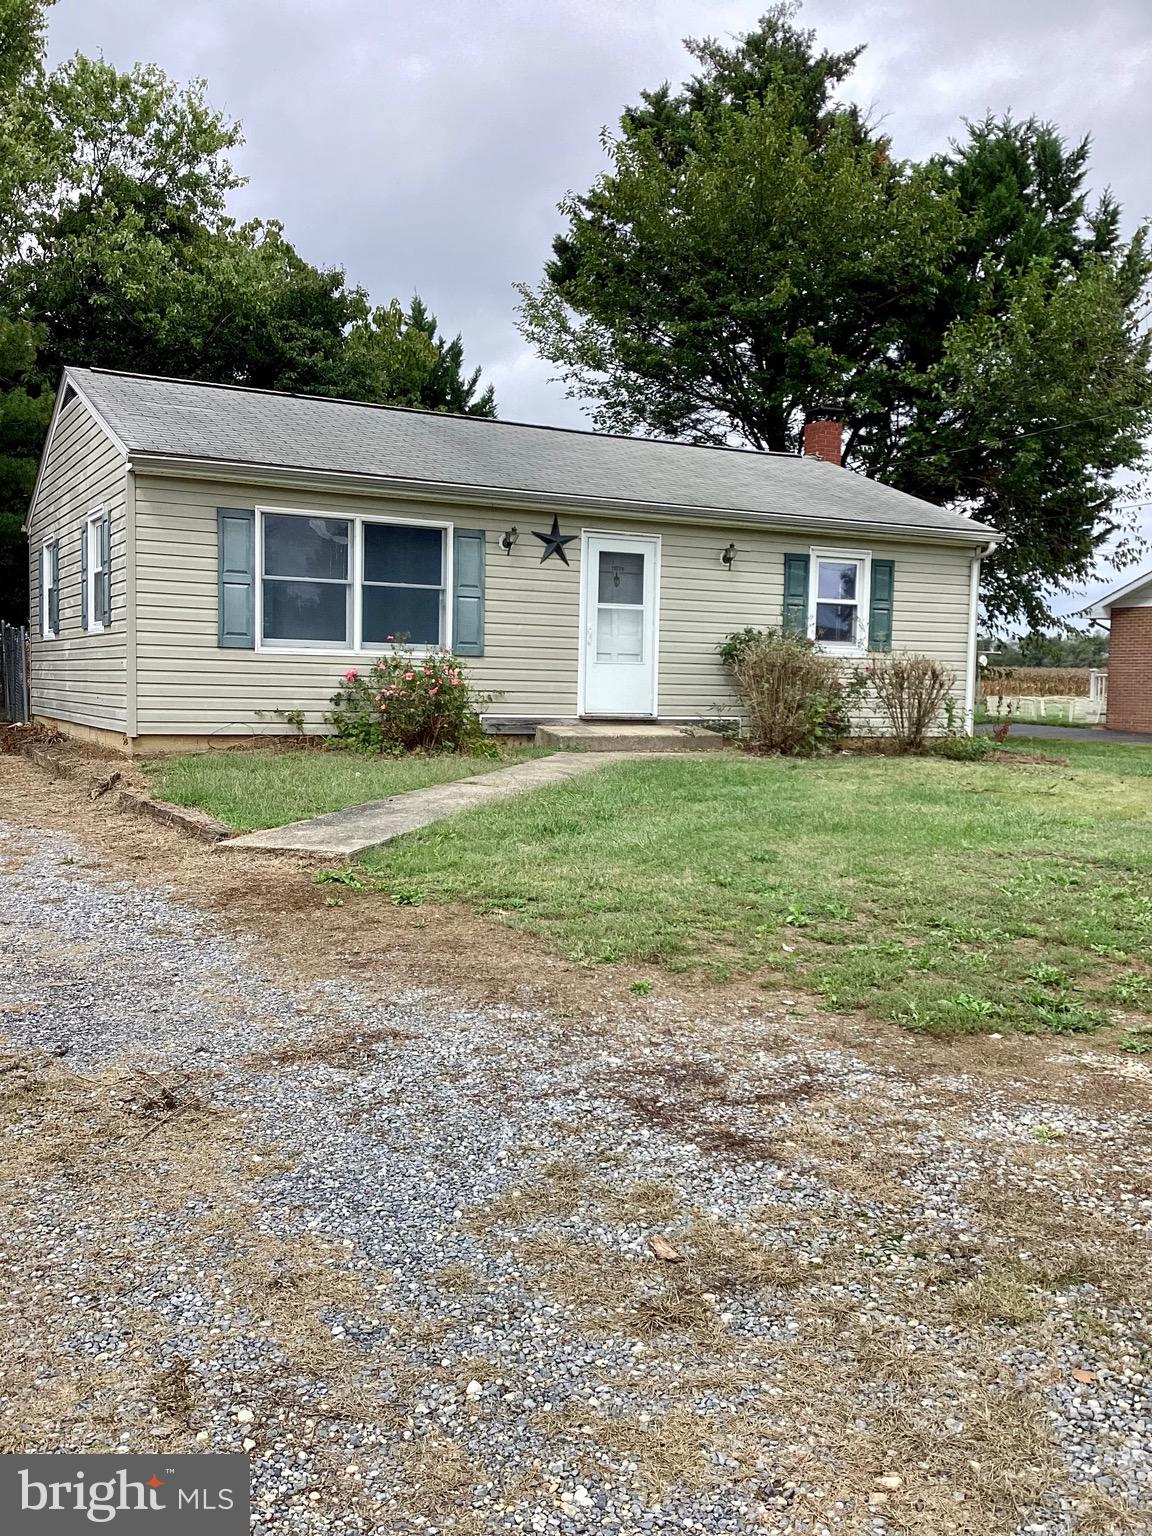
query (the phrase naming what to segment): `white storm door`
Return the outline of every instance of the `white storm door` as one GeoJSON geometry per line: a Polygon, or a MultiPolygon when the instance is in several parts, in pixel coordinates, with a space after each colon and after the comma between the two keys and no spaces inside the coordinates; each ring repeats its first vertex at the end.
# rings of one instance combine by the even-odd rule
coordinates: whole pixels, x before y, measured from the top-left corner
{"type": "Polygon", "coordinates": [[[586,534],[582,562],[584,587],[583,684],[583,713],[587,715],[649,717],[656,715],[657,581],[658,538],[642,536],[632,537],[586,534]]]}

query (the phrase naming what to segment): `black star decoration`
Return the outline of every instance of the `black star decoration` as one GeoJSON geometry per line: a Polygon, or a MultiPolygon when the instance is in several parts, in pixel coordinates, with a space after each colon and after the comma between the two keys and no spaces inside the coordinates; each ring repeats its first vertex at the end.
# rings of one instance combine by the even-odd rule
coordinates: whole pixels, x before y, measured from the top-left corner
{"type": "Polygon", "coordinates": [[[534,530],[534,536],[542,541],[546,547],[541,557],[541,564],[553,555],[557,555],[567,566],[569,562],[564,546],[575,538],[575,535],[561,535],[559,525],[558,516],[554,514],[552,527],[549,533],[544,533],[534,530]]]}

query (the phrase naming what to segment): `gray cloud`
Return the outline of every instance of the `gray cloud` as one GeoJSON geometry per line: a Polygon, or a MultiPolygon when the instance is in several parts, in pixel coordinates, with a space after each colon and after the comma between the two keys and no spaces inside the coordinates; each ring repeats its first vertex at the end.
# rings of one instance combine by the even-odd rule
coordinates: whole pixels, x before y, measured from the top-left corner
{"type": "MultiPolygon", "coordinates": [[[[752,26],[763,5],[751,0],[428,0],[422,5],[385,0],[83,0],[59,0],[49,27],[52,56],[101,51],[115,63],[154,60],[176,77],[206,76],[213,104],[243,121],[247,142],[237,161],[250,183],[234,200],[237,214],[280,217],[300,251],[313,262],[341,264],[380,301],[420,291],[496,384],[502,415],[569,424],[585,419],[520,340],[513,324],[513,282],[537,277],[560,219],[554,206],[567,190],[585,188],[603,165],[598,135],[643,88],[686,73],[682,36],[731,33],[752,26]]],[[[919,155],[944,147],[964,119],[1005,111],[1053,119],[1070,137],[1094,136],[1093,184],[1113,187],[1131,224],[1152,213],[1152,91],[1152,17],[1146,0],[1116,0],[1092,7],[1066,0],[809,0],[802,17],[829,47],[868,42],[850,93],[882,119],[900,154],[919,155]]]]}

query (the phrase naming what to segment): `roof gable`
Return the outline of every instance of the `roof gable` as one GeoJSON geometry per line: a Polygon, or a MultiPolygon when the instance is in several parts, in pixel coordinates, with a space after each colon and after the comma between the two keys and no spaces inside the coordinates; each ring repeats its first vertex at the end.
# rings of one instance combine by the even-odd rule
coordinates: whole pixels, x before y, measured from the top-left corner
{"type": "Polygon", "coordinates": [[[127,458],[125,446],[82,389],[78,387],[77,381],[69,369],[57,393],[48,429],[41,452],[37,473],[22,530],[26,532],[38,500],[48,464],[52,455],[57,428],[68,407],[77,399],[116,449],[127,458]]]}
{"type": "Polygon", "coordinates": [[[1152,570],[1147,570],[1110,591],[1097,601],[1090,611],[1090,616],[1095,619],[1106,619],[1112,607],[1135,607],[1152,605],[1152,570]]]}

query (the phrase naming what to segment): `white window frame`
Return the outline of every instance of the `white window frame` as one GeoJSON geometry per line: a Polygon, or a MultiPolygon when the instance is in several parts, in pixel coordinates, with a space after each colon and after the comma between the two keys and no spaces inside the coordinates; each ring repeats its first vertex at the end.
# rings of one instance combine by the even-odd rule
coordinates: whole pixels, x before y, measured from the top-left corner
{"type": "Polygon", "coordinates": [[[44,541],[41,551],[41,637],[45,639],[54,639],[59,637],[59,630],[50,626],[51,595],[54,590],[57,597],[57,611],[59,623],[59,583],[60,579],[59,564],[59,542],[54,539],[44,541]],[[48,581],[50,568],[52,573],[52,581],[48,581]]]}
{"type": "Polygon", "coordinates": [[[311,508],[258,506],[256,510],[255,587],[255,648],[257,652],[278,656],[297,655],[358,658],[378,657],[388,642],[374,642],[367,647],[362,644],[363,528],[366,523],[440,530],[443,537],[441,604],[441,641],[439,645],[412,645],[414,655],[427,655],[438,649],[451,650],[453,639],[454,543],[452,522],[438,519],[356,514],[337,508],[311,508]],[[351,585],[350,622],[351,637],[349,642],[311,643],[293,640],[265,640],[263,636],[263,611],[265,520],[266,515],[303,517],[343,521],[349,524],[349,581],[351,585]]]}
{"type": "Polygon", "coordinates": [[[86,575],[85,588],[82,595],[84,627],[88,633],[102,633],[105,627],[100,617],[97,596],[99,589],[97,583],[104,570],[99,563],[101,551],[100,529],[105,515],[104,507],[100,506],[88,511],[85,527],[86,555],[86,575]]]}
{"type": "MultiPolygon", "coordinates": [[[[872,554],[868,551],[813,546],[810,550],[807,634],[825,654],[849,657],[863,657],[868,653],[872,554]],[[856,605],[856,639],[851,642],[816,641],[817,603],[820,561],[842,563],[852,562],[858,566],[856,605]]],[[[850,600],[823,599],[825,602],[850,600]]]]}

